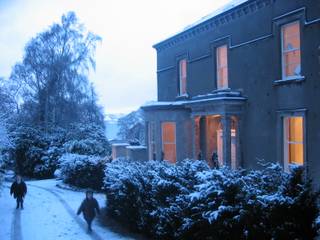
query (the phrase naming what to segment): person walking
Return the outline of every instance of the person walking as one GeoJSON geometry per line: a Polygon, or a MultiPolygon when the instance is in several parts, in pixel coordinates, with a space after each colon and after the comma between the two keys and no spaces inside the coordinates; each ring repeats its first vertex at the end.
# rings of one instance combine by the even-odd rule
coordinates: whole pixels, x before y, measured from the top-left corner
{"type": "Polygon", "coordinates": [[[24,208],[23,206],[23,202],[24,198],[27,193],[27,187],[25,183],[20,175],[18,175],[17,174],[16,179],[12,184],[10,190],[10,195],[14,195],[13,196],[16,200],[17,204],[16,209],[19,209],[19,206],[22,210],[24,208]]]}
{"type": "Polygon", "coordinates": [[[96,215],[97,214],[95,213],[100,214],[100,210],[99,205],[97,201],[93,196],[93,192],[92,191],[88,191],[87,190],[85,199],[82,202],[77,212],[77,215],[80,215],[82,211],[84,219],[87,223],[88,227],[88,231],[89,233],[92,232],[92,222],[96,215]]]}

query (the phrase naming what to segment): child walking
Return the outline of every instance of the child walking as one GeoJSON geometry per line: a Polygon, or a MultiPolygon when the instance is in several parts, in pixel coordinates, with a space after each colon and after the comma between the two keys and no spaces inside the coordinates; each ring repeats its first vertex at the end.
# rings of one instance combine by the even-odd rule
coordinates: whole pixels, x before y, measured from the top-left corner
{"type": "Polygon", "coordinates": [[[93,192],[91,191],[87,191],[86,193],[86,197],[82,202],[78,210],[77,214],[80,215],[82,211],[84,219],[87,223],[88,227],[88,231],[89,233],[92,232],[92,222],[96,215],[96,213],[100,214],[100,209],[97,201],[93,196],[93,192]]]}

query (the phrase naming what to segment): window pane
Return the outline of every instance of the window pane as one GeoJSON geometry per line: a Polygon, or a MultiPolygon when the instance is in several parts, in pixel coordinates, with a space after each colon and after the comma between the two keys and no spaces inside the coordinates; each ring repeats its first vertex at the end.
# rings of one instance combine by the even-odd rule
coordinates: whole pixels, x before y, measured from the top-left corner
{"type": "Polygon", "coordinates": [[[289,119],[289,141],[292,142],[298,142],[302,143],[303,141],[303,118],[301,117],[292,117],[290,118],[289,119]]]}
{"type": "Polygon", "coordinates": [[[283,50],[288,51],[294,49],[300,49],[300,39],[299,35],[294,35],[296,36],[287,37],[289,38],[284,38],[283,50]]]}
{"type": "Polygon", "coordinates": [[[303,117],[288,117],[284,118],[284,149],[285,167],[289,164],[300,164],[300,165],[304,163],[304,138],[303,121],[304,121],[303,117]]]}
{"type": "Polygon", "coordinates": [[[175,123],[167,122],[162,124],[162,137],[163,143],[175,143],[175,123]]]}
{"type": "Polygon", "coordinates": [[[173,122],[165,122],[163,123],[162,124],[162,142],[163,150],[162,148],[164,155],[164,159],[174,163],[176,162],[176,145],[175,140],[176,142],[175,133],[175,123],[173,122]]]}
{"type": "Polygon", "coordinates": [[[217,74],[217,87],[218,89],[223,88],[227,88],[228,86],[228,69],[227,50],[227,45],[223,45],[225,46],[218,47],[216,51],[217,63],[217,70],[216,68],[217,74]]]}
{"type": "Polygon", "coordinates": [[[174,144],[164,144],[163,147],[164,156],[164,160],[168,160],[169,162],[174,163],[176,162],[176,145],[174,144]]]}
{"type": "Polygon", "coordinates": [[[299,23],[300,22],[293,22],[295,23],[291,23],[283,26],[283,34],[284,38],[289,38],[293,36],[298,36],[300,34],[299,23]]]}
{"type": "Polygon", "coordinates": [[[300,75],[301,73],[301,64],[300,41],[300,27],[299,22],[295,22],[287,25],[282,26],[282,43],[283,49],[282,47],[283,73],[283,77],[287,77],[300,75]]]}
{"type": "Polygon", "coordinates": [[[223,88],[227,88],[228,86],[228,75],[227,68],[223,68],[222,71],[222,86],[223,88]]]}
{"type": "Polygon", "coordinates": [[[181,59],[179,63],[179,93],[180,95],[185,94],[186,94],[187,74],[187,63],[186,59],[181,59]]]}
{"type": "Polygon", "coordinates": [[[181,87],[180,91],[180,94],[186,94],[186,78],[184,77],[180,80],[180,86],[181,84],[180,89],[181,87]]]}
{"type": "Polygon", "coordinates": [[[186,68],[187,66],[185,65],[187,65],[186,60],[187,59],[184,59],[180,61],[180,77],[186,77],[187,74],[186,71],[187,73],[186,68]]]}
{"type": "Polygon", "coordinates": [[[222,67],[227,66],[227,46],[225,45],[223,46],[222,46],[218,48],[217,49],[217,59],[218,67],[222,67]]]}
{"type": "Polygon", "coordinates": [[[294,64],[300,64],[300,50],[294,50],[296,51],[292,51],[284,53],[284,58],[285,62],[289,65],[290,64],[296,63],[294,64]]]}
{"type": "Polygon", "coordinates": [[[300,144],[290,144],[289,147],[289,163],[302,165],[303,163],[303,145],[302,143],[300,144]]]}
{"type": "Polygon", "coordinates": [[[295,76],[299,76],[300,74],[301,67],[300,64],[294,63],[286,66],[285,65],[285,70],[286,76],[289,76],[287,77],[292,76],[290,77],[295,76]]]}

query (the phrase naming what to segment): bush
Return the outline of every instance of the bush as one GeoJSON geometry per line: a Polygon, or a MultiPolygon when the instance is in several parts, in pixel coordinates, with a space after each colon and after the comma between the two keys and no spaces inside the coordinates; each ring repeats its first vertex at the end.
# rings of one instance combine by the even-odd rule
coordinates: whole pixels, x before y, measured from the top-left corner
{"type": "Polygon", "coordinates": [[[318,225],[314,224],[319,213],[317,205],[318,192],[313,192],[310,181],[305,179],[302,168],[294,168],[290,174],[284,173],[279,165],[270,164],[262,170],[258,171],[231,170],[227,168],[211,169],[202,161],[187,160],[175,165],[153,161],[142,163],[123,160],[116,160],[107,164],[105,172],[104,187],[107,196],[108,212],[112,216],[135,230],[143,232],[157,239],[206,239],[210,240],[224,239],[314,239],[317,235],[318,225]]]}
{"type": "Polygon", "coordinates": [[[100,157],[96,156],[92,156],[73,154],[65,154],[59,159],[61,174],[64,182],[81,188],[88,188],[96,190],[101,190],[103,181],[104,175],[105,160],[100,157]]]}
{"type": "MultiPolygon", "coordinates": [[[[58,166],[58,161],[61,156],[66,153],[71,153],[83,155],[95,155],[103,157],[110,153],[110,146],[104,134],[104,130],[102,127],[91,124],[73,124],[66,128],[52,127],[46,130],[43,129],[37,126],[16,126],[12,128],[9,134],[9,137],[12,143],[4,152],[7,154],[2,158],[11,156],[11,162],[14,162],[16,167],[16,171],[27,176],[41,179],[54,177],[54,173],[58,166]]],[[[1,157],[1,148],[0,150],[0,159],[1,157]]]]}

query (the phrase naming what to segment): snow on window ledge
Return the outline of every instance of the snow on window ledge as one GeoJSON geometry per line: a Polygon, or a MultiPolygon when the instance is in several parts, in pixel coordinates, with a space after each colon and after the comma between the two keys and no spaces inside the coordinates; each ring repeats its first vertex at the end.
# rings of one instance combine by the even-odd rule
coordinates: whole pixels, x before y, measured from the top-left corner
{"type": "Polygon", "coordinates": [[[292,76],[284,79],[278,80],[276,80],[272,83],[275,85],[287,84],[297,82],[301,82],[305,81],[305,77],[300,75],[298,76],[292,76]]]}
{"type": "Polygon", "coordinates": [[[185,94],[179,95],[176,97],[176,100],[182,100],[190,98],[189,97],[189,96],[186,92],[185,94]]]}

